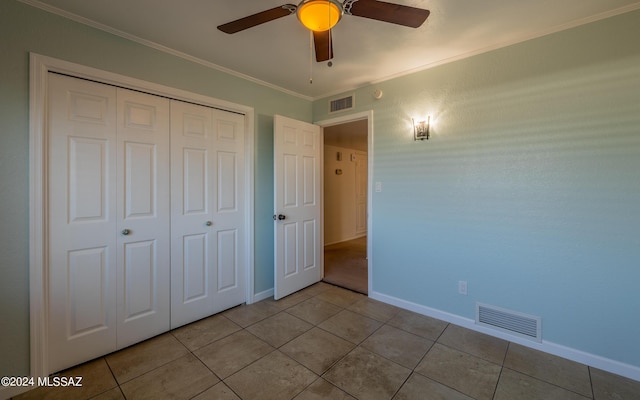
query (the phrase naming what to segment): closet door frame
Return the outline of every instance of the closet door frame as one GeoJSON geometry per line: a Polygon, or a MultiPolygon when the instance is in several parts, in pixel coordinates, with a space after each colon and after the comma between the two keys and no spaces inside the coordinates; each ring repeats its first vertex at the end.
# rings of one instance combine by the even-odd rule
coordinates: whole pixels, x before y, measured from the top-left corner
{"type": "Polygon", "coordinates": [[[46,231],[48,214],[47,203],[47,141],[46,112],[48,77],[50,72],[59,73],[178,100],[209,106],[244,115],[245,133],[245,196],[243,204],[246,208],[245,233],[246,281],[245,300],[248,305],[254,301],[254,138],[254,109],[250,107],[109,72],[30,52],[30,111],[29,186],[29,220],[30,328],[30,374],[34,377],[44,377],[55,371],[47,371],[48,357],[47,339],[48,283],[47,235],[46,231]]]}

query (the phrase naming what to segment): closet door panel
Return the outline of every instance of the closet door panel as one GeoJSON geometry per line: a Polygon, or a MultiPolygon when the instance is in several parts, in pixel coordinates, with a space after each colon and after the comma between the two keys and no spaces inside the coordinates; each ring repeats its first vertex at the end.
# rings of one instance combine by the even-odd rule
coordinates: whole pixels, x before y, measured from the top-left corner
{"type": "Polygon", "coordinates": [[[238,154],[234,152],[219,151],[217,154],[218,167],[217,182],[217,213],[233,213],[237,212],[239,208],[238,195],[238,164],[237,160],[238,154]]]}
{"type": "Polygon", "coordinates": [[[119,290],[117,310],[118,322],[117,348],[122,348],[170,329],[170,188],[169,179],[170,111],[168,99],[119,88],[117,94],[118,116],[117,135],[118,157],[118,187],[117,220],[118,260],[117,281],[119,290]]]}
{"type": "Polygon", "coordinates": [[[244,187],[244,116],[187,103],[171,101],[172,143],[172,306],[171,321],[174,328],[245,302],[245,268],[243,231],[245,222],[244,187]]]}
{"type": "Polygon", "coordinates": [[[107,297],[109,286],[108,277],[106,273],[108,270],[106,249],[102,247],[97,248],[87,248],[79,250],[69,251],[67,270],[68,285],[67,302],[69,307],[68,322],[68,339],[73,340],[83,336],[109,329],[108,316],[110,312],[107,297]]]}
{"type": "Polygon", "coordinates": [[[139,218],[153,218],[156,211],[155,187],[157,179],[155,175],[157,172],[157,163],[156,146],[153,144],[146,143],[124,142],[125,176],[125,184],[124,215],[124,219],[139,218]]]}
{"type": "Polygon", "coordinates": [[[218,110],[212,110],[214,146],[216,150],[216,163],[217,169],[215,179],[216,192],[213,219],[216,238],[215,246],[217,269],[214,297],[214,310],[218,312],[242,303],[246,296],[245,283],[246,279],[245,274],[246,266],[244,240],[244,223],[246,216],[244,181],[245,174],[244,167],[244,116],[218,110]]]}
{"type": "Polygon", "coordinates": [[[217,245],[218,253],[217,262],[218,266],[217,287],[217,293],[220,294],[223,292],[236,289],[240,283],[238,280],[240,274],[238,262],[238,250],[239,246],[238,239],[238,229],[232,229],[217,232],[217,245]]]}
{"type": "Polygon", "coordinates": [[[171,156],[171,180],[172,184],[171,203],[171,326],[174,328],[207,316],[213,313],[213,286],[216,273],[215,256],[215,237],[212,216],[214,200],[211,193],[215,191],[214,179],[215,173],[215,160],[212,160],[212,146],[211,109],[200,106],[177,101],[171,101],[171,129],[172,133],[171,156]]]}
{"type": "Polygon", "coordinates": [[[128,243],[124,245],[124,282],[125,286],[121,288],[124,298],[125,307],[122,318],[125,323],[130,322],[136,319],[145,317],[156,312],[157,306],[157,295],[155,281],[157,280],[156,271],[156,250],[155,241],[148,241],[128,243]]]}
{"type": "Polygon", "coordinates": [[[48,370],[52,372],[67,368],[116,349],[116,105],[116,88],[55,74],[49,74],[48,113],[48,239],[48,370]]]}
{"type": "Polygon", "coordinates": [[[182,187],[183,197],[183,215],[194,215],[205,216],[209,214],[209,193],[208,182],[209,184],[208,169],[209,165],[208,158],[208,149],[204,148],[182,148],[182,160],[183,162],[181,178],[183,183],[182,187]]]}
{"type": "Polygon", "coordinates": [[[182,297],[181,302],[184,304],[204,299],[209,295],[208,283],[208,244],[209,239],[207,234],[206,234],[185,235],[183,238],[182,250],[183,248],[183,278],[182,297]]]}

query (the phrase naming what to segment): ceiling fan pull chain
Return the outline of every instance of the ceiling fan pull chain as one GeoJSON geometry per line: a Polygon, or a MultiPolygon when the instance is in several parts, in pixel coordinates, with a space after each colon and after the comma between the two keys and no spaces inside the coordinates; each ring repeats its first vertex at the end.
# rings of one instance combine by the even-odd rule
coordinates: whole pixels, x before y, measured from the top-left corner
{"type": "MultiPolygon", "coordinates": [[[[332,57],[333,59],[332,48],[332,30],[329,30],[328,33],[328,39],[327,54],[327,58],[329,61],[332,57]]],[[[329,66],[332,66],[332,64],[330,60],[329,62],[329,66]]]]}
{"type": "MultiPolygon", "coordinates": [[[[332,49],[332,32],[331,27],[328,31],[328,42],[329,44],[327,50],[327,55],[328,59],[331,59],[332,57],[331,53],[332,49]]],[[[329,7],[328,9],[328,18],[330,21],[331,17],[331,12],[329,7]]]]}
{"type": "Polygon", "coordinates": [[[309,49],[310,47],[309,67],[310,76],[309,77],[309,83],[312,84],[313,82],[313,75],[312,77],[313,69],[313,62],[314,42],[313,31],[309,30],[310,40],[310,44],[309,49]]]}

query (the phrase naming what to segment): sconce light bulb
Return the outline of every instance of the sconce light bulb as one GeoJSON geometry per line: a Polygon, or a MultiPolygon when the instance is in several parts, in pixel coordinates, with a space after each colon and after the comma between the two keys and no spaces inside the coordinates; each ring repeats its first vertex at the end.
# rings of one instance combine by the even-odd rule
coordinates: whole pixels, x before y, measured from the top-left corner
{"type": "Polygon", "coordinates": [[[417,123],[412,119],[413,124],[414,128],[414,140],[428,140],[430,135],[429,131],[430,129],[430,116],[428,116],[427,121],[421,121],[417,123]]]}

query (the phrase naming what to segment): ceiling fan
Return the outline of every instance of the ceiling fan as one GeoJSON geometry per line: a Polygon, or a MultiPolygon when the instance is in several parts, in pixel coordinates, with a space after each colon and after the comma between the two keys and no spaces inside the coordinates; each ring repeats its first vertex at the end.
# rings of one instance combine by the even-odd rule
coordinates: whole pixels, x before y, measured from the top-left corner
{"type": "Polygon", "coordinates": [[[341,2],[337,0],[302,0],[297,6],[293,4],[285,4],[221,25],[217,27],[220,31],[231,34],[295,13],[302,24],[313,32],[316,58],[317,62],[327,61],[333,58],[333,51],[331,29],[341,18],[343,14],[372,19],[414,28],[420,27],[430,14],[429,10],[385,2],[377,0],[345,0],[341,2]]]}

